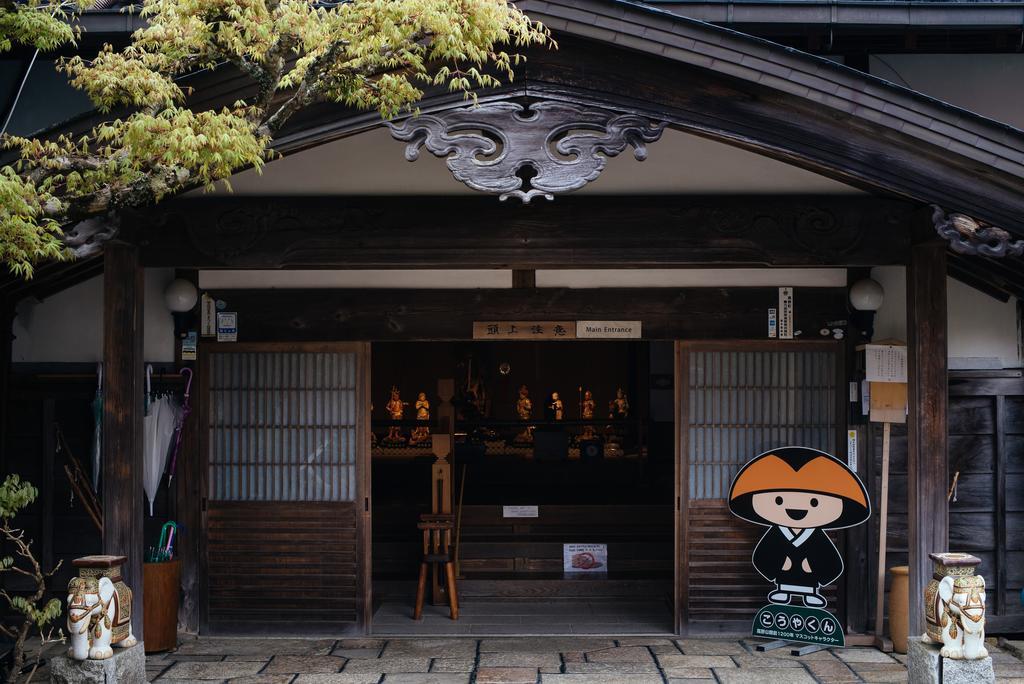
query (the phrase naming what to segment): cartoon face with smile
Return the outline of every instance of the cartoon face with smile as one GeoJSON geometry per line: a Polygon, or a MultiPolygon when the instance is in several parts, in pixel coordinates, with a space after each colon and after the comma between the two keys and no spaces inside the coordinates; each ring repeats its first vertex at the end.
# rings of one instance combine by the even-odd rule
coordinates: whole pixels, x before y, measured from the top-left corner
{"type": "Polygon", "coordinates": [[[825,528],[840,517],[843,510],[843,500],[838,497],[824,494],[790,491],[756,493],[752,497],[752,506],[755,513],[763,519],[772,524],[794,528],[825,528]]]}
{"type": "Polygon", "coordinates": [[[819,608],[827,605],[819,592],[820,588],[834,582],[843,571],[842,557],[824,531],[861,524],[869,518],[870,510],[866,490],[856,475],[842,462],[823,452],[803,447],[785,447],[761,454],[743,467],[732,483],[729,500],[730,510],[740,518],[769,528],[754,550],[753,564],[760,574],[777,585],[768,598],[774,603],[788,603],[798,595],[806,606],[819,608]]]}

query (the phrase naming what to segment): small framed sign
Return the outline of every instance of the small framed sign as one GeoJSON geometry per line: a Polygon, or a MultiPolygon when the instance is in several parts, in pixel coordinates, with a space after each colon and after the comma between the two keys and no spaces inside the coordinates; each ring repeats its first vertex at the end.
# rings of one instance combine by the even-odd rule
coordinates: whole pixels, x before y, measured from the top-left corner
{"type": "Polygon", "coordinates": [[[642,339],[642,321],[576,321],[576,337],[580,339],[642,339]]]}
{"type": "Polygon", "coordinates": [[[607,544],[563,544],[563,572],[568,573],[607,573],[608,566],[607,544]]]}
{"type": "Polygon", "coordinates": [[[535,505],[531,506],[525,505],[514,505],[510,506],[503,506],[503,518],[539,518],[539,507],[535,505]]]}
{"type": "Polygon", "coordinates": [[[237,328],[237,312],[230,312],[222,311],[217,313],[216,317],[217,323],[217,333],[216,338],[218,342],[237,342],[238,329],[237,328]]]}
{"type": "Polygon", "coordinates": [[[473,340],[545,340],[576,339],[576,326],[574,322],[566,321],[476,321],[473,325],[473,340]]]}

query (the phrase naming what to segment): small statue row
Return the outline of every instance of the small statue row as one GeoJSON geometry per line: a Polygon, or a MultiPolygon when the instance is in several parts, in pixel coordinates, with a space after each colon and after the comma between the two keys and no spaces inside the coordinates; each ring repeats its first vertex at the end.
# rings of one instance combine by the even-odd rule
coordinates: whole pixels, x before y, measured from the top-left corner
{"type": "MultiPolygon", "coordinates": [[[[400,426],[389,426],[387,434],[381,442],[387,446],[403,446],[407,444],[411,446],[422,446],[430,443],[430,429],[426,425],[414,427],[407,441],[403,434],[400,426]]],[[[393,420],[403,420],[405,409],[409,404],[401,399],[399,390],[396,385],[391,387],[389,400],[385,406],[389,416],[393,420]]],[[[416,420],[426,422],[430,421],[430,403],[425,392],[420,392],[414,406],[416,420]]]]}
{"type": "MultiPolygon", "coordinates": [[[[621,387],[616,390],[616,397],[608,403],[608,418],[612,420],[620,420],[628,417],[630,408],[627,396],[621,387]]],[[[526,384],[520,386],[516,406],[516,414],[521,421],[531,421],[533,405],[526,384]]],[[[561,421],[564,417],[564,402],[560,399],[559,392],[552,392],[545,408],[545,419],[549,421],[561,421]]],[[[596,403],[590,390],[586,390],[581,401],[581,419],[586,420],[593,420],[595,416],[596,403]]],[[[523,430],[513,440],[518,443],[532,443],[534,426],[525,426],[523,430]]],[[[586,425],[580,439],[587,440],[596,438],[596,433],[593,425],[586,425]]]]}

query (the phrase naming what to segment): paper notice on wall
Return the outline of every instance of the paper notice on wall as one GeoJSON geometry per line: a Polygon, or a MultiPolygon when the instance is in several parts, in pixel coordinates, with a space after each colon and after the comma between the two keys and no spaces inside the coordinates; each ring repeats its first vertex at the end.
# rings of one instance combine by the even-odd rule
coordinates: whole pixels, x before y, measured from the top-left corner
{"type": "Polygon", "coordinates": [[[882,345],[866,345],[865,349],[866,355],[866,379],[871,382],[904,383],[908,382],[907,370],[908,366],[907,350],[906,346],[882,345]]]}
{"type": "Polygon", "coordinates": [[[237,316],[237,312],[217,312],[217,336],[216,338],[218,342],[237,342],[238,337],[237,316]]]}
{"type": "Polygon", "coordinates": [[[778,335],[779,339],[793,339],[794,335],[794,310],[793,287],[779,287],[779,312],[778,335]]]}
{"type": "Polygon", "coordinates": [[[513,506],[503,506],[503,518],[539,518],[539,506],[511,505],[513,506]]]}
{"type": "Polygon", "coordinates": [[[858,434],[855,429],[847,430],[847,459],[849,468],[854,472],[857,472],[858,458],[858,434]]]}
{"type": "Polygon", "coordinates": [[[607,544],[563,544],[563,569],[565,573],[594,573],[607,572],[607,544]]]}

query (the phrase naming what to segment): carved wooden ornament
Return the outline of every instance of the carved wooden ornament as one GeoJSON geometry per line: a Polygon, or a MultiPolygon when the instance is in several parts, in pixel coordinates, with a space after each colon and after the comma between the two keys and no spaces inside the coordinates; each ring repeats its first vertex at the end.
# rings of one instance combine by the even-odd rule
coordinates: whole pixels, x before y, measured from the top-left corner
{"type": "Polygon", "coordinates": [[[407,142],[405,157],[415,162],[422,146],[438,157],[444,157],[454,177],[475,190],[497,194],[501,200],[516,196],[525,204],[537,195],[552,200],[553,195],[579,189],[600,175],[609,157],[615,157],[631,144],[638,162],[647,158],[646,144],[659,140],[666,124],[643,116],[555,101],[542,101],[524,105],[505,101],[484,103],[478,106],[412,117],[388,125],[394,138],[407,142]]]}

